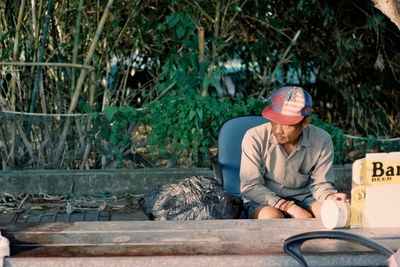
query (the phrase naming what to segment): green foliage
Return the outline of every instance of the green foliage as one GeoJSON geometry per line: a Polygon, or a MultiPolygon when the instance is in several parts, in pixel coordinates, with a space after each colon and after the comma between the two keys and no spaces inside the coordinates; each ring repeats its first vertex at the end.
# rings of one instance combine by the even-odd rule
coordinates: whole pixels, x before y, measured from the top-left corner
{"type": "Polygon", "coordinates": [[[224,100],[219,100],[211,96],[206,96],[202,97],[196,93],[189,93],[176,96],[167,96],[159,100],[148,105],[148,112],[147,117],[152,129],[149,140],[150,147],[154,156],[159,159],[169,159],[174,164],[179,163],[183,159],[189,166],[193,165],[202,166],[209,164],[210,153],[210,149],[216,146],[216,142],[220,126],[230,118],[240,115],[249,114],[259,114],[265,105],[261,100],[252,98],[245,102],[239,99],[230,101],[224,100]]]}
{"type": "Polygon", "coordinates": [[[163,58],[164,62],[161,67],[161,72],[159,73],[158,80],[156,87],[161,92],[167,89],[175,88],[180,91],[184,92],[188,90],[193,90],[199,87],[199,68],[197,44],[197,37],[195,33],[195,26],[190,17],[189,14],[178,12],[173,12],[167,16],[164,22],[157,26],[158,34],[170,45],[162,47],[169,50],[168,55],[163,58]]]}
{"type": "Polygon", "coordinates": [[[327,131],[331,136],[334,147],[334,163],[337,164],[342,164],[347,163],[347,151],[345,145],[346,138],[345,135],[341,129],[332,124],[329,124],[322,121],[317,116],[313,114],[311,117],[312,117],[312,124],[317,126],[327,131]]]}
{"type": "MultiPolygon", "coordinates": [[[[193,165],[204,165],[210,149],[215,145],[216,132],[223,121],[232,116],[260,112],[258,95],[265,97],[272,90],[284,84],[301,84],[312,94],[315,105],[315,123],[330,132],[334,140],[336,163],[345,163],[354,158],[345,147],[363,151],[389,150],[389,146],[375,143],[374,138],[397,137],[400,133],[398,108],[400,104],[398,90],[400,67],[399,32],[392,22],[373,7],[372,1],[291,0],[270,2],[262,1],[207,1],[203,0],[187,1],[142,1],[120,0],[114,2],[92,58],[95,80],[84,84],[80,98],[81,108],[77,112],[92,112],[83,107],[89,102],[89,85],[95,85],[94,110],[103,110],[104,102],[110,105],[105,111],[105,116],[94,115],[93,133],[101,153],[112,158],[123,158],[130,145],[129,132],[136,122],[148,122],[151,127],[151,148],[158,157],[178,162],[182,158],[188,158],[193,165]],[[227,73],[225,63],[233,58],[241,63],[230,75],[236,86],[235,93],[229,93],[224,83],[227,73]],[[113,88],[108,88],[110,59],[116,55],[121,59],[113,88]],[[121,63],[131,55],[151,59],[151,63],[132,68],[132,62],[121,63]],[[204,57],[200,61],[198,33],[201,27],[204,31],[204,57]],[[367,141],[349,141],[339,128],[352,135],[369,136],[367,141]],[[137,113],[136,108],[143,105],[149,110],[148,114],[137,113]],[[292,39],[299,30],[300,34],[296,42],[292,39]],[[139,77],[139,73],[148,75],[146,79],[139,77]],[[129,84],[133,80],[139,80],[136,85],[129,84]]],[[[53,15],[49,38],[43,38],[43,21],[48,2],[35,2],[36,18],[31,18],[35,13],[25,8],[16,58],[25,58],[25,62],[37,62],[39,40],[47,40],[44,62],[71,63],[74,36],[79,0],[59,1],[53,15]]],[[[72,89],[71,69],[58,67],[42,68],[43,102],[47,105],[43,112],[61,113],[68,109],[72,89]]],[[[0,61],[12,61],[15,30],[21,1],[6,1],[0,2],[0,61]]],[[[77,63],[81,64],[86,57],[106,1],[86,0],[84,4],[78,50],[77,63]]],[[[36,67],[22,66],[14,69],[14,77],[18,78],[15,96],[15,111],[28,111],[36,67]]],[[[13,98],[9,82],[2,92],[9,107],[13,98]]],[[[37,102],[37,113],[43,107],[37,102]]]]}
{"type": "Polygon", "coordinates": [[[345,134],[341,129],[334,125],[329,123],[324,122],[319,118],[315,115],[312,115],[312,124],[313,124],[327,131],[331,135],[334,147],[334,164],[346,164],[353,163],[357,159],[364,158],[366,153],[372,153],[387,152],[400,151],[400,138],[395,138],[391,140],[387,139],[379,139],[373,136],[369,136],[365,138],[358,137],[345,134]]]}
{"type": "Polygon", "coordinates": [[[11,40],[9,44],[8,42],[9,38],[9,33],[8,31],[4,31],[0,33],[0,48],[3,48],[4,46],[4,49],[0,49],[1,53],[1,56],[0,54],[2,60],[8,59],[11,57],[12,53],[13,42],[11,40]]]}
{"type": "Polygon", "coordinates": [[[172,33],[172,36],[175,36],[177,41],[185,40],[187,36],[192,34],[195,28],[195,26],[191,19],[190,15],[186,13],[176,12],[172,12],[171,14],[167,16],[165,22],[160,24],[159,23],[158,29],[161,31],[165,31],[167,27],[167,29],[172,33]]]}
{"type": "Polygon", "coordinates": [[[143,118],[143,114],[137,111],[137,108],[126,106],[124,107],[106,107],[103,114],[97,113],[93,113],[93,124],[92,133],[96,148],[103,155],[110,159],[116,159],[121,161],[124,157],[126,151],[129,151],[132,145],[131,136],[134,128],[143,118]]]}

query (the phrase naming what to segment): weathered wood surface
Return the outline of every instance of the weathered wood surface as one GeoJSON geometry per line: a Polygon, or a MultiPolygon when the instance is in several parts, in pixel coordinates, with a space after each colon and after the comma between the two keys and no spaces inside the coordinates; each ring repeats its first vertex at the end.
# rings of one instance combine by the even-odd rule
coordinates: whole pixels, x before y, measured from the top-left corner
{"type": "MultiPolygon", "coordinates": [[[[156,256],[221,255],[264,255],[283,254],[283,242],[290,236],[310,231],[325,230],[318,219],[283,219],[281,220],[221,220],[172,222],[174,221],[88,222],[33,224],[22,224],[8,225],[1,227],[2,233],[11,241],[11,257],[53,257],[130,256],[156,256]]],[[[371,254],[369,249],[359,245],[345,241],[322,239],[305,242],[302,248],[305,254],[316,255],[320,254],[325,255],[330,253],[355,256],[371,254]]],[[[340,229],[344,231],[367,237],[386,245],[396,251],[400,246],[400,227],[398,228],[363,229],[340,229]]]]}

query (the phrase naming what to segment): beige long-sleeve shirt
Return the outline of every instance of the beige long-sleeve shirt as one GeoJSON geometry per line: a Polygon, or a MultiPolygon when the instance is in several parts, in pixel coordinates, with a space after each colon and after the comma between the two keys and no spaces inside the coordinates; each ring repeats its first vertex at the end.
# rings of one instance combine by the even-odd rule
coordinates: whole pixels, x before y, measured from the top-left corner
{"type": "Polygon", "coordinates": [[[309,125],[304,128],[297,147],[289,156],[285,151],[282,146],[278,144],[274,136],[271,132],[271,123],[266,123],[247,131],[242,142],[242,150],[240,174],[241,182],[241,193],[245,202],[251,201],[263,205],[273,206],[282,198],[292,198],[302,200],[311,195],[317,200],[324,200],[329,194],[338,192],[334,187],[333,158],[333,144],[330,135],[325,131],[313,125],[309,125]]]}

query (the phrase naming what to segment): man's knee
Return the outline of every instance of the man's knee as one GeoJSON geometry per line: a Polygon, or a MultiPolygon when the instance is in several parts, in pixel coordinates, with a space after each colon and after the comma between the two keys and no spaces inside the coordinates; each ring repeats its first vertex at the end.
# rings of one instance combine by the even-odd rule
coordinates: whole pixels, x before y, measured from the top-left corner
{"type": "Polygon", "coordinates": [[[322,203],[319,201],[315,201],[312,205],[311,203],[310,210],[314,217],[320,219],[321,217],[321,213],[322,203]]]}
{"type": "Polygon", "coordinates": [[[261,206],[257,208],[254,213],[254,219],[277,219],[284,218],[284,216],[282,212],[278,209],[268,206],[261,206]]]}

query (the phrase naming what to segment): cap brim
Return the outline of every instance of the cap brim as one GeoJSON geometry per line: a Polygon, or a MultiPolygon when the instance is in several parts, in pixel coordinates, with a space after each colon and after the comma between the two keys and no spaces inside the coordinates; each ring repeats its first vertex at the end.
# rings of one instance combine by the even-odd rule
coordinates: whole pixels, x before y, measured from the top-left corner
{"type": "Polygon", "coordinates": [[[293,125],[298,123],[305,117],[301,116],[286,116],[279,113],[274,110],[271,105],[268,105],[262,112],[262,116],[267,119],[271,121],[276,122],[280,124],[287,125],[293,125]]]}

